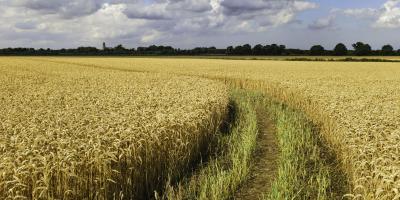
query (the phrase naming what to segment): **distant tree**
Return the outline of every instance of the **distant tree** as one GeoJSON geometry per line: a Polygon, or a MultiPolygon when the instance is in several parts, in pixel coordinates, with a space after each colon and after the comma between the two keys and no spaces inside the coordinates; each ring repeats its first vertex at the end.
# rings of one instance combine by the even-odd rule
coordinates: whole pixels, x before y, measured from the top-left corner
{"type": "Polygon", "coordinates": [[[324,55],[325,51],[324,47],[323,47],[320,45],[315,45],[311,47],[310,50],[310,55],[319,56],[324,55]]]}
{"type": "Polygon", "coordinates": [[[281,55],[285,52],[286,46],[284,45],[270,44],[272,45],[268,45],[264,46],[264,54],[267,55],[281,55]]]}
{"type": "Polygon", "coordinates": [[[216,47],[212,46],[213,47],[209,47],[207,50],[206,54],[217,54],[217,52],[218,52],[216,47]]]}
{"type": "Polygon", "coordinates": [[[339,43],[335,46],[334,51],[334,55],[339,56],[343,56],[347,55],[348,51],[347,47],[342,43],[339,43]]]}
{"type": "Polygon", "coordinates": [[[226,54],[230,55],[234,53],[234,50],[233,46],[228,46],[226,50],[226,54]]]}
{"type": "Polygon", "coordinates": [[[285,49],[285,54],[290,55],[304,55],[306,54],[304,50],[298,49],[285,49]]]}
{"type": "Polygon", "coordinates": [[[264,45],[258,44],[254,46],[252,52],[253,50],[253,54],[256,55],[263,55],[264,51],[263,46],[264,45]]]}
{"type": "Polygon", "coordinates": [[[381,50],[382,54],[383,55],[387,56],[389,55],[393,55],[394,53],[394,49],[391,45],[387,44],[389,45],[384,45],[381,50]]]}
{"type": "Polygon", "coordinates": [[[270,54],[273,55],[279,55],[280,54],[280,50],[278,45],[276,44],[271,44],[270,47],[270,54]]]}
{"type": "Polygon", "coordinates": [[[147,48],[145,47],[137,47],[137,50],[136,50],[138,54],[142,54],[146,52],[147,48]]]}
{"type": "Polygon", "coordinates": [[[163,46],[163,47],[159,49],[162,55],[171,55],[175,54],[175,49],[171,46],[163,46]]]}
{"type": "Polygon", "coordinates": [[[361,42],[358,42],[352,45],[355,51],[354,50],[355,55],[360,56],[364,56],[371,55],[372,51],[372,49],[370,45],[369,44],[365,44],[361,42]]]}
{"type": "Polygon", "coordinates": [[[235,47],[233,53],[233,54],[238,55],[244,54],[243,53],[243,47],[240,45],[239,45],[235,47]]]}
{"type": "Polygon", "coordinates": [[[252,49],[251,45],[247,44],[246,44],[244,45],[243,46],[243,54],[246,55],[251,55],[252,51],[252,49]]]}
{"type": "Polygon", "coordinates": [[[116,46],[115,47],[110,49],[111,51],[110,53],[119,55],[123,54],[127,54],[128,52],[128,51],[125,47],[124,48],[122,44],[120,44],[116,46]]]}
{"type": "Polygon", "coordinates": [[[281,55],[285,53],[286,47],[285,45],[279,45],[279,50],[278,51],[279,55],[281,55]]]}
{"type": "Polygon", "coordinates": [[[79,47],[76,49],[76,53],[81,54],[94,54],[98,52],[98,49],[95,47],[79,47]]]}
{"type": "Polygon", "coordinates": [[[153,52],[151,53],[156,53],[158,51],[159,47],[155,45],[149,45],[151,46],[147,47],[146,51],[153,52]]]}
{"type": "Polygon", "coordinates": [[[264,50],[263,51],[264,55],[272,55],[272,49],[271,45],[267,45],[263,47],[264,50]]]}
{"type": "Polygon", "coordinates": [[[233,49],[233,54],[238,55],[251,55],[252,51],[251,46],[252,45],[246,44],[242,46],[241,45],[237,46],[233,49]]]}
{"type": "Polygon", "coordinates": [[[126,48],[122,46],[124,45],[120,44],[118,45],[113,49],[118,50],[122,51],[127,49],[126,48]]]}

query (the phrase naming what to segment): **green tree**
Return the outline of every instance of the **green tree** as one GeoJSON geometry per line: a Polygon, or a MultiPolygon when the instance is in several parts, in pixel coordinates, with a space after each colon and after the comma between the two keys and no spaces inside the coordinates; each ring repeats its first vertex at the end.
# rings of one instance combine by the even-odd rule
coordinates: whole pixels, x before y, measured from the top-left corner
{"type": "Polygon", "coordinates": [[[246,55],[250,55],[252,53],[252,49],[251,45],[247,44],[246,44],[244,45],[243,46],[243,54],[246,55]]]}
{"type": "Polygon", "coordinates": [[[334,51],[334,55],[339,56],[343,56],[347,55],[348,51],[347,47],[342,43],[339,43],[335,46],[334,51]]]}
{"type": "Polygon", "coordinates": [[[310,50],[310,55],[319,56],[324,55],[325,51],[324,47],[323,47],[320,45],[315,45],[311,47],[310,50]]]}
{"type": "Polygon", "coordinates": [[[226,54],[228,54],[229,55],[234,53],[234,49],[233,46],[228,46],[226,50],[226,54]]]}
{"type": "Polygon", "coordinates": [[[253,54],[256,55],[262,55],[264,50],[263,49],[263,45],[259,44],[258,44],[254,46],[253,49],[253,54]]]}
{"type": "Polygon", "coordinates": [[[360,56],[366,56],[371,54],[372,53],[372,49],[370,45],[369,44],[365,44],[361,42],[358,42],[352,45],[355,51],[354,50],[355,55],[360,56]]]}
{"type": "Polygon", "coordinates": [[[382,54],[383,55],[387,56],[388,55],[393,55],[394,51],[394,49],[391,45],[387,44],[388,45],[384,45],[381,50],[382,54]]]}
{"type": "Polygon", "coordinates": [[[270,46],[270,50],[272,55],[279,55],[280,54],[280,50],[278,45],[276,44],[271,44],[270,46]]]}
{"type": "Polygon", "coordinates": [[[237,55],[243,54],[243,47],[240,45],[239,45],[235,47],[233,52],[236,56],[237,55]]]}

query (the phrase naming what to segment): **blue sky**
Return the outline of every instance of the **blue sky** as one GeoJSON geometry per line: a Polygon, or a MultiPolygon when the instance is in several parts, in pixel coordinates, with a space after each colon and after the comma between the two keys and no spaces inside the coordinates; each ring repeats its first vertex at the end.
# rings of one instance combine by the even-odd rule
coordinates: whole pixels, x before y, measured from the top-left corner
{"type": "Polygon", "coordinates": [[[80,46],[92,46],[101,47],[103,40],[110,46],[121,44],[127,47],[147,46],[153,44],[170,45],[181,48],[190,48],[198,46],[210,46],[223,47],[248,43],[252,45],[258,44],[275,43],[285,44],[289,47],[306,49],[315,44],[321,44],[330,50],[337,42],[344,42],[347,46],[358,41],[368,42],[375,48],[379,48],[383,45],[390,43],[396,48],[400,48],[400,0],[274,0],[254,0],[250,1],[236,0],[60,0],[56,1],[40,0],[0,0],[0,47],[70,48],[80,46]]]}

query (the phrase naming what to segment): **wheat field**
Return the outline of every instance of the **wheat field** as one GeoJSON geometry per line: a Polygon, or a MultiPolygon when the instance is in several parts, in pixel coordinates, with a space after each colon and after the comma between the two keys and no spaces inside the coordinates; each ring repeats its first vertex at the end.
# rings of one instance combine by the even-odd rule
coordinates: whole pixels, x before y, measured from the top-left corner
{"type": "Polygon", "coordinates": [[[206,150],[207,144],[215,134],[225,114],[228,101],[227,87],[223,84],[215,81],[193,77],[148,73],[131,73],[90,67],[13,58],[0,58],[0,199],[138,199],[149,198],[145,195],[154,195],[153,191],[162,188],[167,181],[178,177],[206,150]]]}
{"type": "Polygon", "coordinates": [[[161,173],[174,174],[192,159],[190,151],[198,152],[203,139],[209,135],[223,116],[228,100],[225,83],[247,89],[256,89],[306,114],[313,122],[321,127],[320,133],[339,158],[351,184],[350,192],[345,197],[356,199],[400,199],[400,66],[396,63],[303,62],[199,59],[147,58],[0,58],[1,105],[2,109],[0,132],[0,194],[6,197],[17,197],[30,193],[38,196],[42,195],[69,196],[76,183],[93,186],[82,192],[102,191],[98,195],[120,195],[131,188],[115,188],[114,181],[125,181],[129,187],[130,180],[115,180],[124,178],[121,173],[129,173],[133,179],[144,174],[136,174],[132,171],[122,172],[115,164],[130,157],[133,163],[121,162],[135,166],[148,166],[164,162],[172,172],[161,173]],[[155,158],[140,160],[142,154],[150,153],[155,158]],[[168,151],[169,159],[163,156],[168,151]],[[152,98],[153,105],[146,98],[152,98]],[[176,158],[184,158],[177,163],[176,158]],[[47,177],[58,177],[51,180],[47,177]]]}
{"type": "Polygon", "coordinates": [[[93,58],[67,59],[47,58],[46,61],[55,62],[71,62],[82,65],[124,70],[155,72],[186,75],[197,77],[205,77],[222,81],[245,88],[259,90],[307,114],[310,119],[321,126],[321,133],[328,144],[336,153],[342,163],[342,166],[350,179],[351,189],[347,197],[357,199],[400,199],[400,193],[400,66],[396,63],[363,63],[341,62],[305,62],[271,61],[223,60],[199,59],[163,59],[151,58],[129,59],[113,58],[101,59],[93,58]]]}

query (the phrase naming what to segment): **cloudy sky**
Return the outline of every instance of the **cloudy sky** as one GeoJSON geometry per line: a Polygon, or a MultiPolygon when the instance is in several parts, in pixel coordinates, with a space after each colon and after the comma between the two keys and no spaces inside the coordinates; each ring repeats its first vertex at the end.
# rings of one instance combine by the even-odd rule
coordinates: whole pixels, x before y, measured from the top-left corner
{"type": "Polygon", "coordinates": [[[267,43],[279,43],[295,48],[307,48],[315,44],[321,44],[330,50],[337,42],[343,42],[348,45],[357,41],[364,41],[369,43],[375,48],[379,48],[384,44],[391,43],[396,49],[400,48],[400,0],[248,0],[97,0],[0,0],[0,47],[70,48],[80,46],[93,46],[100,47],[104,40],[110,47],[121,43],[127,47],[134,47],[154,44],[171,45],[175,47],[188,48],[199,46],[208,46],[225,47],[229,45],[267,43]]]}

